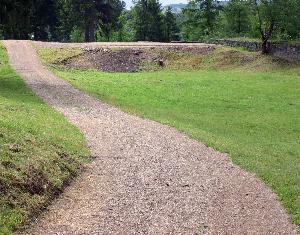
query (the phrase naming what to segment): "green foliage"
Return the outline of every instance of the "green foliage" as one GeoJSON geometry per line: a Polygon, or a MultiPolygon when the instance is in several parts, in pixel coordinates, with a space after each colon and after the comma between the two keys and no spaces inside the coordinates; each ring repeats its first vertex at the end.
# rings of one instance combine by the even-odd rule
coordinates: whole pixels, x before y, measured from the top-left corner
{"type": "Polygon", "coordinates": [[[164,41],[169,42],[173,40],[180,40],[179,36],[180,34],[175,14],[172,12],[170,7],[163,11],[160,3],[156,0],[141,0],[136,2],[132,11],[132,26],[134,30],[135,34],[135,40],[142,41],[164,41]]]}
{"type": "Polygon", "coordinates": [[[147,0],[140,0],[136,2],[134,7],[132,11],[133,11],[134,21],[134,25],[133,25],[135,32],[135,36],[136,40],[146,40],[148,35],[148,24],[147,20],[148,16],[147,8],[148,2],[147,0]]]}
{"type": "Polygon", "coordinates": [[[300,7],[296,0],[238,0],[230,0],[223,8],[218,1],[190,1],[186,9],[183,10],[183,22],[181,28],[182,37],[187,40],[199,40],[207,38],[226,37],[236,37],[236,36],[260,38],[264,44],[263,51],[267,52],[268,50],[267,44],[269,40],[285,40],[289,41],[299,38],[300,28],[299,24],[296,22],[300,22],[300,7]]]}
{"type": "Polygon", "coordinates": [[[185,40],[198,40],[206,36],[209,36],[214,34],[215,27],[216,23],[216,18],[218,14],[218,9],[216,4],[214,0],[195,0],[189,2],[188,6],[183,10],[184,17],[184,21],[182,25],[182,35],[185,40]]]}
{"type": "Polygon", "coordinates": [[[56,27],[56,29],[58,40],[65,42],[70,41],[70,37],[74,30],[79,30],[79,26],[78,25],[74,26],[74,22],[75,20],[73,15],[72,12],[73,7],[72,6],[72,1],[74,0],[58,0],[57,3],[57,7],[58,23],[56,27]]]}
{"type": "Polygon", "coordinates": [[[299,39],[300,37],[300,6],[299,1],[295,0],[290,0],[288,1],[282,1],[280,4],[280,8],[275,13],[277,15],[279,11],[279,17],[277,21],[275,36],[278,39],[288,40],[292,40],[299,39]]]}
{"type": "Polygon", "coordinates": [[[183,11],[183,16],[182,29],[181,27],[182,32],[182,36],[184,40],[193,41],[199,40],[200,38],[203,34],[200,20],[199,12],[200,11],[196,9],[196,5],[195,2],[191,1],[188,5],[183,11]]]}
{"type": "Polygon", "coordinates": [[[165,12],[163,19],[164,33],[164,40],[168,42],[172,41],[179,40],[179,29],[177,23],[176,17],[174,13],[172,13],[171,7],[168,7],[165,12]]]}
{"type": "Polygon", "coordinates": [[[190,41],[206,40],[212,38],[237,37],[251,37],[260,38],[265,44],[263,49],[267,50],[267,42],[271,40],[298,41],[300,37],[300,5],[298,0],[231,0],[227,1],[205,0],[191,0],[182,12],[173,13],[170,9],[163,10],[159,0],[136,0],[131,10],[125,10],[125,3],[121,0],[89,0],[85,1],[79,0],[2,0],[0,7],[0,37],[22,39],[33,38],[39,40],[71,41],[82,42],[81,31],[84,37],[84,41],[132,41],[136,40],[157,41],[168,41],[184,39],[190,41]]]}
{"type": "Polygon", "coordinates": [[[55,28],[57,23],[57,19],[56,2],[53,0],[29,0],[25,1],[17,0],[2,0],[0,6],[0,23],[2,26],[3,34],[4,38],[26,39],[30,38],[33,33],[35,35],[35,39],[40,40],[46,40],[55,39],[55,28]]]}
{"type": "Polygon", "coordinates": [[[123,12],[119,18],[119,22],[120,26],[118,31],[116,32],[115,36],[116,40],[114,41],[134,41],[135,35],[133,24],[133,15],[132,11],[123,11],[123,12]]]}
{"type": "Polygon", "coordinates": [[[2,25],[4,38],[6,38],[27,39],[29,36],[30,31],[31,33],[30,17],[30,13],[33,6],[32,5],[32,1],[13,0],[2,0],[0,6],[0,24],[2,25]]]}
{"type": "Polygon", "coordinates": [[[38,40],[49,40],[56,39],[56,35],[55,28],[57,24],[58,21],[57,16],[56,5],[56,1],[54,0],[33,0],[32,2],[33,6],[31,10],[31,16],[30,20],[33,34],[35,39],[38,40]]]}
{"type": "Polygon", "coordinates": [[[96,29],[99,28],[102,35],[106,36],[109,41],[110,34],[113,29],[117,27],[117,21],[124,7],[123,2],[116,0],[105,1],[103,0],[89,0],[85,1],[77,0],[72,0],[72,13],[74,18],[75,25],[79,25],[83,29],[85,37],[85,41],[90,42],[96,40],[95,35],[96,37],[96,29]]]}
{"type": "Polygon", "coordinates": [[[85,41],[84,34],[82,29],[76,26],[75,26],[71,32],[70,35],[70,42],[79,43],[81,43],[85,41]]]}
{"type": "Polygon", "coordinates": [[[97,41],[122,41],[131,42],[135,40],[135,34],[133,18],[133,12],[131,11],[124,10],[120,16],[119,16],[117,28],[116,26],[110,33],[110,37],[104,37],[101,33],[98,33],[97,37],[97,41]]]}
{"type": "Polygon", "coordinates": [[[237,35],[235,36],[245,35],[249,30],[251,26],[251,23],[249,18],[250,12],[249,5],[245,3],[245,0],[233,0],[229,2],[229,3],[224,9],[225,21],[226,26],[226,30],[228,30],[229,35],[237,35]]]}
{"type": "Polygon", "coordinates": [[[133,25],[135,32],[135,36],[136,40],[141,41],[163,41],[162,18],[163,18],[162,14],[161,5],[158,0],[138,0],[135,4],[134,9],[133,7],[134,25],[133,25]]]}
{"type": "Polygon", "coordinates": [[[282,15],[287,12],[284,10],[288,10],[286,7],[286,1],[284,0],[275,0],[277,1],[269,0],[250,0],[251,5],[255,14],[257,17],[257,28],[260,34],[260,35],[262,42],[262,52],[264,53],[268,53],[270,49],[268,45],[268,43],[269,39],[273,36],[274,32],[279,25],[282,20],[282,15]]]}
{"type": "Polygon", "coordinates": [[[64,117],[45,104],[31,92],[11,68],[8,63],[8,59],[3,46],[0,45],[0,141],[0,234],[9,234],[24,223],[29,217],[34,216],[42,210],[49,202],[53,195],[60,191],[66,182],[79,171],[89,153],[85,145],[85,141],[83,135],[72,125],[67,122],[64,117]]]}
{"type": "Polygon", "coordinates": [[[0,25],[2,25],[4,38],[26,39],[31,38],[32,34],[36,40],[52,40],[69,41],[74,29],[81,29],[84,31],[85,41],[95,41],[95,32],[97,28],[100,28],[102,33],[109,36],[110,31],[118,26],[118,18],[124,7],[124,3],[119,0],[111,0],[107,1],[103,0],[88,0],[84,1],[80,0],[28,0],[24,1],[18,0],[3,0],[4,3],[1,2],[0,9],[0,25]]]}

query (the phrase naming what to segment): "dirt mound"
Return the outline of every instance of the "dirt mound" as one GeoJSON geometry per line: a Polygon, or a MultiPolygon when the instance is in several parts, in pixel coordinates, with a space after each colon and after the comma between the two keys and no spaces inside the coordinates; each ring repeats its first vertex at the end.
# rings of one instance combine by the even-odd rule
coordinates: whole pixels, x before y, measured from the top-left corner
{"type": "Polygon", "coordinates": [[[107,72],[136,72],[142,70],[149,70],[150,66],[151,69],[164,67],[168,58],[167,53],[172,52],[179,53],[204,55],[215,49],[214,47],[207,46],[209,47],[200,47],[198,48],[190,47],[154,48],[156,47],[150,48],[108,48],[86,49],[84,51],[81,55],[76,56],[63,61],[63,64],[68,67],[82,69],[94,69],[107,72]]]}
{"type": "Polygon", "coordinates": [[[104,49],[100,49],[90,50],[85,51],[82,55],[72,58],[66,61],[66,65],[71,67],[83,69],[95,69],[108,72],[133,72],[138,71],[142,60],[154,61],[158,59],[153,55],[146,53],[142,50],[132,49],[116,50],[108,49],[104,49]]]}
{"type": "Polygon", "coordinates": [[[252,54],[234,50],[230,50],[226,51],[223,51],[219,56],[220,61],[218,61],[220,66],[222,67],[238,65],[243,65],[247,63],[251,63],[251,62],[255,61],[256,57],[252,54]]]}

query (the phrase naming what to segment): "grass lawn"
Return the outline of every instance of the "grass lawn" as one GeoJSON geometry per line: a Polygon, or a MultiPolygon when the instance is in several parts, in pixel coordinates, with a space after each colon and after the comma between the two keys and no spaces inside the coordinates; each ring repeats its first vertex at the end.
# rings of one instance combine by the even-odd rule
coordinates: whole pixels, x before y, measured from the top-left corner
{"type": "MultiPolygon", "coordinates": [[[[266,64],[267,70],[263,72],[261,58],[254,59],[251,63],[247,62],[236,61],[235,51],[230,61],[246,67],[237,69],[228,67],[222,71],[211,66],[204,66],[202,70],[196,71],[166,71],[132,73],[105,73],[94,71],[86,71],[72,70],[61,67],[52,67],[53,72],[68,81],[76,87],[99,98],[104,101],[120,107],[126,111],[173,126],[200,141],[223,152],[229,153],[235,163],[247,170],[255,173],[262,179],[276,192],[295,223],[300,225],[300,82],[299,69],[286,66],[281,67],[276,70],[276,65],[266,64]],[[260,68],[259,72],[255,72],[255,66],[260,68]]],[[[206,64],[215,63],[218,57],[206,59],[206,64]]],[[[228,56],[219,59],[221,65],[228,56]]]]}
{"type": "Polygon", "coordinates": [[[0,42],[0,234],[9,234],[24,223],[29,217],[38,213],[72,176],[76,174],[84,163],[89,153],[85,145],[85,141],[83,135],[73,126],[66,121],[64,117],[49,107],[33,94],[11,68],[8,63],[8,59],[4,48],[0,42]]]}

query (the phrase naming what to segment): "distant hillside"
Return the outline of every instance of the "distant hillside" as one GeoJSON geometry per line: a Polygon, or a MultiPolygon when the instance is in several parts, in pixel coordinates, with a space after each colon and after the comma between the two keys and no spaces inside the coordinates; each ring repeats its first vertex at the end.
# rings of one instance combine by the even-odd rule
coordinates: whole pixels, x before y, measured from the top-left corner
{"type": "Polygon", "coordinates": [[[220,6],[224,7],[225,6],[229,3],[229,0],[224,0],[220,1],[217,1],[217,5],[220,6]]]}
{"type": "MultiPolygon", "coordinates": [[[[171,7],[172,11],[172,12],[176,13],[180,13],[182,10],[183,9],[188,5],[186,4],[180,3],[178,4],[170,4],[166,6],[164,6],[165,10],[167,7],[171,7]]],[[[223,6],[222,7],[228,4],[229,1],[227,0],[219,0],[221,1],[217,1],[217,5],[219,6],[223,6]]]]}
{"type": "Polygon", "coordinates": [[[172,11],[172,12],[176,13],[180,13],[182,10],[184,8],[188,5],[186,4],[180,3],[178,4],[171,4],[164,7],[164,8],[171,7],[172,11]]]}

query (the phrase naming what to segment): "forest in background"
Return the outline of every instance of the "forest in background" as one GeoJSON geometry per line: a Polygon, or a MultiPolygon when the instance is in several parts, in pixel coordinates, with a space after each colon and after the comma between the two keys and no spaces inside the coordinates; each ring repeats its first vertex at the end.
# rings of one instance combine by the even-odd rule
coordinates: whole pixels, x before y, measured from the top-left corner
{"type": "Polygon", "coordinates": [[[0,38],[5,39],[30,39],[48,41],[75,42],[110,41],[159,41],[163,42],[178,41],[203,41],[215,38],[228,38],[243,37],[259,39],[263,42],[263,51],[268,52],[267,43],[270,39],[278,41],[297,41],[300,37],[300,3],[296,0],[232,0],[226,1],[204,0],[191,0],[182,11],[173,12],[171,7],[163,7],[158,0],[135,0],[132,8],[128,10],[124,2],[120,0],[1,0],[0,11],[0,38]]]}

